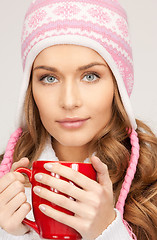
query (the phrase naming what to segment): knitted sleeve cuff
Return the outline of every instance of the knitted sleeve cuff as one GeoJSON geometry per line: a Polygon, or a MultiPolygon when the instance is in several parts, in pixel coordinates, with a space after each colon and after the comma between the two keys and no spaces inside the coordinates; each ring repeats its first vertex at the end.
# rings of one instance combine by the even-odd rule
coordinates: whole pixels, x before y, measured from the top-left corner
{"type": "Polygon", "coordinates": [[[26,234],[21,236],[15,236],[6,232],[6,231],[1,228],[0,229],[0,239],[7,240],[39,240],[41,239],[39,235],[34,231],[33,230],[26,234]]]}
{"type": "Polygon", "coordinates": [[[115,220],[107,227],[108,228],[104,230],[102,234],[95,239],[96,240],[110,240],[108,239],[113,240],[132,240],[132,239],[129,234],[124,224],[123,223],[120,213],[117,209],[115,209],[116,213],[116,215],[117,215],[115,220]]]}

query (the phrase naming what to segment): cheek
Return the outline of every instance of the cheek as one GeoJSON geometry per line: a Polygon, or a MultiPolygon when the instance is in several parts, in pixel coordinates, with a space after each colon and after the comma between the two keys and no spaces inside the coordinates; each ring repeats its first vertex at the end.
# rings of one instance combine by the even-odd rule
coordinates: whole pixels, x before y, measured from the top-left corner
{"type": "Polygon", "coordinates": [[[40,113],[43,111],[45,104],[46,106],[46,101],[44,99],[41,95],[42,94],[35,92],[37,91],[33,91],[33,94],[34,100],[40,113]]]}
{"type": "Polygon", "coordinates": [[[107,119],[111,117],[112,111],[112,106],[114,94],[114,89],[112,85],[104,88],[103,87],[97,91],[94,92],[92,96],[91,95],[89,100],[88,98],[88,103],[91,109],[97,118],[99,117],[103,117],[104,119],[108,118],[107,119]]]}
{"type": "Polygon", "coordinates": [[[48,94],[45,94],[45,92],[37,89],[33,91],[33,94],[34,100],[36,104],[40,115],[41,121],[46,120],[52,115],[52,111],[54,110],[55,112],[54,105],[56,104],[53,104],[54,102],[52,98],[50,98],[48,94]]]}
{"type": "Polygon", "coordinates": [[[105,127],[106,124],[110,121],[112,114],[112,100],[106,104],[105,100],[101,105],[98,106],[97,104],[97,107],[95,111],[95,115],[97,120],[97,123],[100,124],[101,127],[105,127]]]}

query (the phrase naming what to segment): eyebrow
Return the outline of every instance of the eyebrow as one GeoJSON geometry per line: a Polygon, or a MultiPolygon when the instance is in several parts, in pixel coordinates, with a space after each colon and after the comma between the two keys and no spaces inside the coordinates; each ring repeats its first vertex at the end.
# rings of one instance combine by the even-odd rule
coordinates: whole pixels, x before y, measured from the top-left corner
{"type": "MultiPolygon", "coordinates": [[[[92,63],[91,63],[87,65],[79,67],[76,71],[76,72],[80,71],[85,70],[94,66],[99,65],[107,67],[107,65],[102,63],[94,62],[92,63]]],[[[40,65],[42,66],[38,66],[33,69],[33,71],[37,70],[38,69],[44,69],[49,71],[58,72],[57,68],[48,66],[40,65]]]]}

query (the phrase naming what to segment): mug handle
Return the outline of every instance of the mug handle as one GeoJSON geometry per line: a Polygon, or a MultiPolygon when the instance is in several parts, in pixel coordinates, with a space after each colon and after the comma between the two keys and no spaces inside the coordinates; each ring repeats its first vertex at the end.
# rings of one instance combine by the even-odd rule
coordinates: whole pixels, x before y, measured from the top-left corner
{"type": "MultiPolygon", "coordinates": [[[[30,183],[32,183],[32,171],[29,169],[21,167],[21,168],[16,169],[15,172],[23,173],[27,175],[29,179],[30,183]]],[[[40,234],[39,231],[38,227],[35,221],[32,221],[26,218],[24,218],[23,223],[31,227],[39,234],[40,234]]]]}

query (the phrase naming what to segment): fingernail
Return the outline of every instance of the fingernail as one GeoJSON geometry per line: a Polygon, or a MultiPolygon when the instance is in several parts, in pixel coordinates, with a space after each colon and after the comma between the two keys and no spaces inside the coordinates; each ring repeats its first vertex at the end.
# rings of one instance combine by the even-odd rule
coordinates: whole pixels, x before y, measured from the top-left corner
{"type": "Polygon", "coordinates": [[[95,159],[99,160],[100,162],[100,159],[95,155],[94,154],[95,159]]]}
{"type": "Polygon", "coordinates": [[[53,165],[49,163],[45,163],[47,164],[44,164],[45,169],[50,170],[52,169],[53,165]]]}
{"type": "Polygon", "coordinates": [[[34,186],[33,191],[38,194],[39,192],[40,194],[41,190],[39,187],[35,187],[34,186]]]}
{"type": "Polygon", "coordinates": [[[43,205],[39,205],[39,208],[41,211],[45,211],[46,209],[43,205]]]}
{"type": "Polygon", "coordinates": [[[36,174],[35,177],[36,180],[39,181],[42,179],[42,175],[40,174],[36,174]]]}

